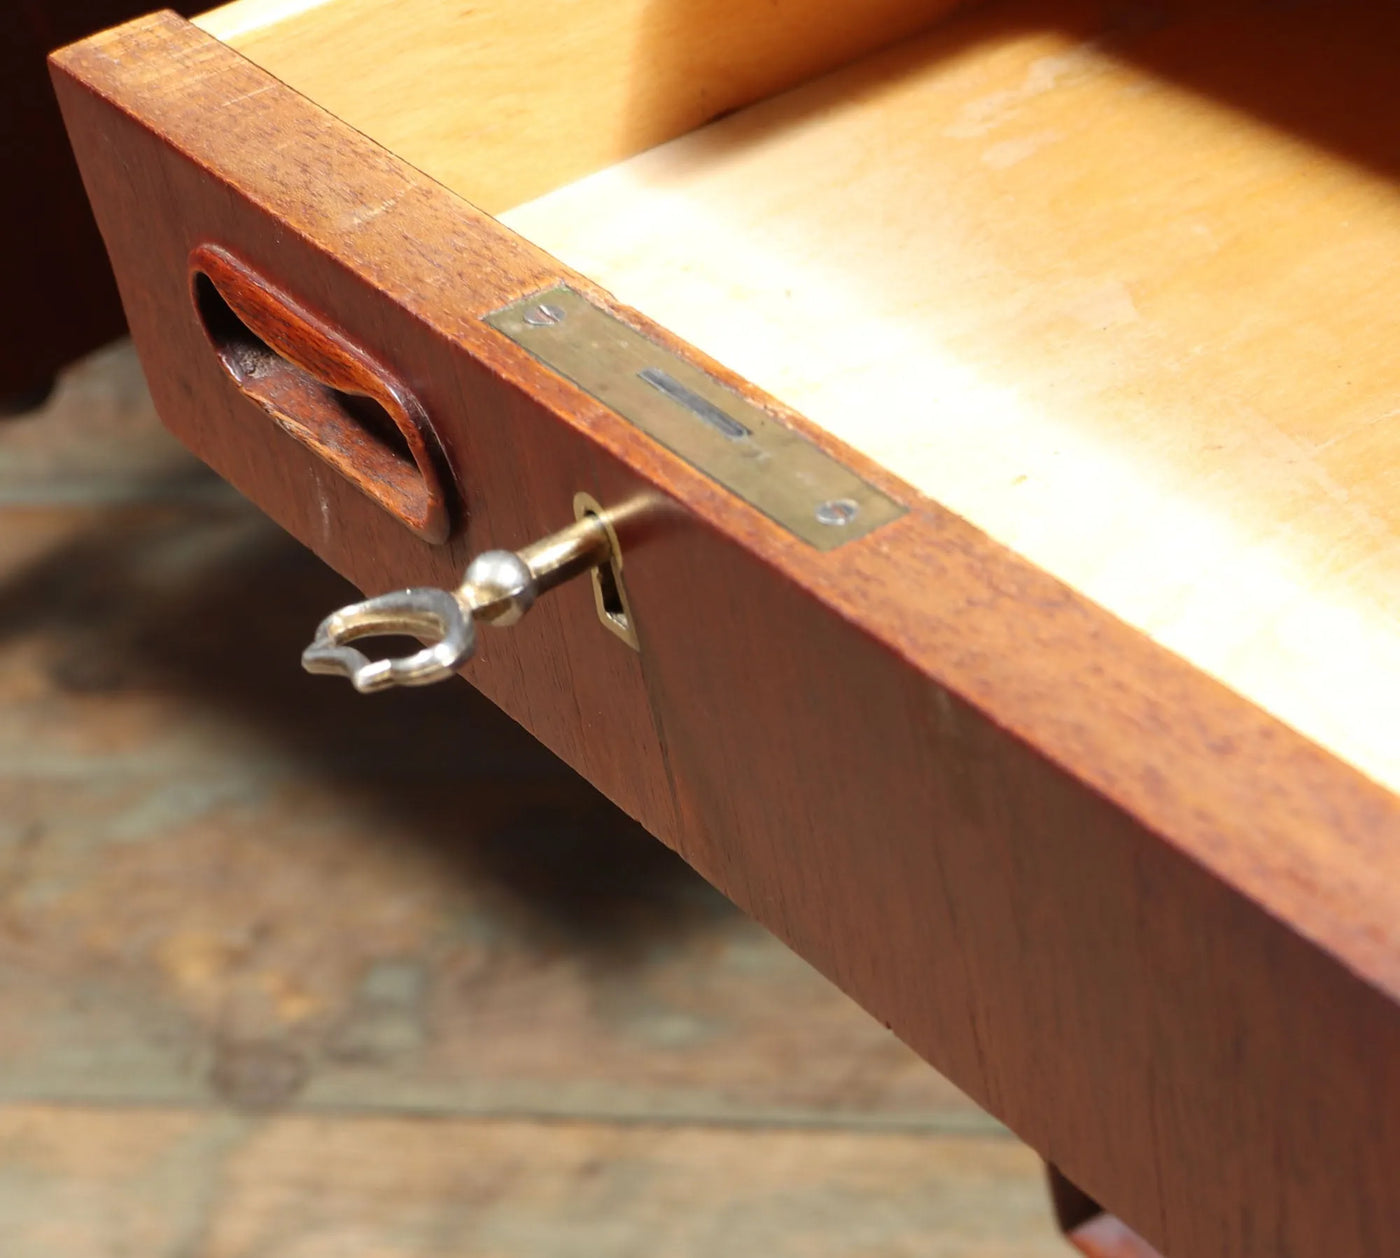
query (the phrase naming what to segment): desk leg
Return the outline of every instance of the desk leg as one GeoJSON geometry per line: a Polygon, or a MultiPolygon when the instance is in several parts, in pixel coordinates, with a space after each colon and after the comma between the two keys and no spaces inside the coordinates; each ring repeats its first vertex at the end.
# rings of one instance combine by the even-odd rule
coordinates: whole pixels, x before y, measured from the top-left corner
{"type": "Polygon", "coordinates": [[[1087,1258],[1162,1258],[1158,1251],[1082,1191],[1053,1166],[1046,1163],[1051,1195],[1059,1226],[1073,1247],[1087,1258]]]}

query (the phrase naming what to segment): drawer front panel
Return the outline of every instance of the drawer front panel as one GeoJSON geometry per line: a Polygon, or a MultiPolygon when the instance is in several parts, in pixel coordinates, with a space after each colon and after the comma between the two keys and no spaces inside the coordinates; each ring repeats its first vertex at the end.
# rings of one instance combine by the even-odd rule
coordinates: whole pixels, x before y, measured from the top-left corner
{"type": "MultiPolygon", "coordinates": [[[[193,154],[178,156],[166,138],[113,114],[102,121],[98,147],[113,146],[124,155],[100,202],[132,329],[159,412],[181,441],[361,589],[375,593],[411,584],[454,586],[472,553],[491,546],[520,546],[571,521],[579,491],[609,504],[637,496],[641,483],[577,432],[513,389],[486,365],[289,226],[271,202],[326,181],[344,205],[307,205],[332,220],[325,224],[373,248],[375,220],[398,198],[427,200],[388,156],[367,143],[343,177],[304,170],[295,131],[279,130],[277,114],[247,110],[229,122],[240,79],[261,74],[209,38],[181,25],[192,46],[162,61],[171,83],[187,74],[230,99],[207,115],[210,153],[241,129],[246,149],[281,154],[286,185],[238,186],[234,172],[210,170],[193,154]],[[235,380],[197,298],[207,275],[231,295],[233,265],[273,286],[268,309],[281,309],[284,351],[296,338],[305,357],[316,355],[308,323],[332,330],[344,360],[327,366],[324,335],[318,374],[349,396],[354,354],[371,382],[361,387],[375,405],[401,396],[423,422],[427,439],[443,463],[442,528],[432,529],[419,471],[410,464],[404,480],[421,482],[417,499],[406,489],[392,500],[369,455],[384,457],[385,443],[367,438],[358,448],[305,435],[317,420],[314,378],[275,354],[285,371],[303,377],[303,388],[281,388],[282,416],[267,391],[270,371],[235,380]],[[367,494],[364,482],[376,480],[382,491],[367,494]]],[[[653,819],[663,835],[674,831],[661,753],[636,654],[602,628],[586,581],[559,590],[511,632],[484,632],[472,681],[633,812],[653,819]]],[[[548,263],[500,233],[503,257],[484,257],[481,240],[464,237],[452,271],[430,271],[425,301],[449,292],[467,320],[549,277],[548,263]]],[[[270,336],[267,311],[257,329],[270,336]]]]}

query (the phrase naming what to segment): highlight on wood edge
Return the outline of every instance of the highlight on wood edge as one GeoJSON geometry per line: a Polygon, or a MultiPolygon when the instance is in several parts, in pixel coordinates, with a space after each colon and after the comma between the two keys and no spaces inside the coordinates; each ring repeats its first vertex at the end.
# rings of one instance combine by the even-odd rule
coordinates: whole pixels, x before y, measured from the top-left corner
{"type": "Polygon", "coordinates": [[[259,406],[282,429],[425,541],[439,544],[451,533],[450,478],[440,444],[422,405],[404,383],[374,355],[223,246],[202,243],[190,255],[190,293],[198,319],[227,376],[245,397],[259,406]]]}

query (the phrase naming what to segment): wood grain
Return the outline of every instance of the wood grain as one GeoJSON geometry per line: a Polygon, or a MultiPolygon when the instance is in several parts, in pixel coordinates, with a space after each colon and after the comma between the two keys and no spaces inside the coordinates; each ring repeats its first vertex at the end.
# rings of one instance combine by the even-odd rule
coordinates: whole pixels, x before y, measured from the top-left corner
{"type": "Polygon", "coordinates": [[[419,401],[385,364],[348,339],[323,315],[315,314],[223,247],[204,245],[191,252],[191,298],[213,347],[235,384],[285,431],[320,456],[328,465],[425,541],[440,543],[448,536],[453,496],[445,486],[440,444],[419,401]]]}
{"type": "Polygon", "coordinates": [[[67,373],[48,409],[0,429],[0,1023],[0,1105],[246,1107],[254,1102],[324,1115],[363,1114],[717,1124],[733,1127],[997,1135],[995,1123],[478,694],[459,686],[383,695],[370,722],[354,692],[303,674],[297,663],[307,627],[352,590],[161,431],[128,345],[67,373]]]}
{"type": "Polygon", "coordinates": [[[0,1206],[6,1213],[8,1258],[95,1258],[115,1252],[139,1252],[146,1258],[334,1255],[345,1258],[621,1258],[641,1252],[673,1258],[711,1258],[718,1248],[737,1258],[833,1258],[855,1252],[877,1258],[924,1254],[945,1258],[1062,1258],[1063,1245],[1048,1224],[1033,1155],[1007,1141],[848,1133],[742,1132],[650,1126],[370,1119],[347,1121],[292,1117],[253,1120],[186,1111],[78,1113],[45,1107],[25,1107],[0,1115],[0,1206]]]}
{"type": "Polygon", "coordinates": [[[0,429],[0,1245],[6,1258],[206,1258],[239,1242],[270,1258],[333,1248],[336,1258],[476,1258],[511,1231],[507,1258],[635,1254],[658,1246],[769,1258],[774,1244],[819,1257],[1056,1252],[1028,1153],[787,949],[742,915],[479,695],[459,686],[390,695],[370,728],[349,691],[321,685],[295,666],[306,622],[348,591],[338,578],[162,434],[127,346],[66,375],[48,409],[0,429]]]}
{"type": "MultiPolygon", "coordinates": [[[[163,418],[223,474],[365,590],[455,578],[471,548],[521,542],[559,524],[580,488],[607,504],[649,498],[654,516],[622,537],[640,656],[599,627],[587,588],[566,586],[513,631],[493,636],[470,675],[476,685],[1164,1253],[1199,1258],[1367,1253],[1400,1228],[1389,1172],[1400,1155],[1400,843],[1396,798],[849,450],[851,464],[913,508],[900,522],[825,556],[811,552],[490,331],[482,315],[559,279],[606,296],[207,36],[159,14],[63,53],[55,63],[61,98],[163,418]],[[353,490],[324,482],[312,457],[269,425],[210,360],[187,304],[187,253],[205,238],[234,247],[369,346],[393,346],[400,371],[430,411],[475,513],[466,531],[435,550],[407,536],[353,490]]],[[[664,341],[667,333],[621,308],[618,313],[664,341]]],[[[840,443],[793,417],[821,445],[840,443]]]]}
{"type": "Polygon", "coordinates": [[[692,0],[659,4],[649,0],[550,0],[546,7],[517,0],[483,0],[468,7],[434,0],[337,0],[309,5],[298,0],[243,0],[202,15],[198,24],[352,125],[491,213],[499,211],[655,145],[919,29],[958,0],[692,0]]]}
{"type": "Polygon", "coordinates": [[[1400,333],[1400,187],[1368,163],[1400,147],[1400,114],[1389,108],[1400,8],[1353,3],[1167,5],[1146,25],[1112,5],[1021,0],[991,6],[903,46],[511,211],[502,221],[1060,579],[1390,788],[1400,792],[1400,361],[1390,350],[1400,333]],[[1242,84],[1256,83],[1259,118],[1241,112],[1240,101],[1180,86],[1226,42],[1250,49],[1232,62],[1242,84]],[[1358,118],[1337,145],[1270,120],[1272,101],[1294,97],[1294,114],[1358,118]]]}

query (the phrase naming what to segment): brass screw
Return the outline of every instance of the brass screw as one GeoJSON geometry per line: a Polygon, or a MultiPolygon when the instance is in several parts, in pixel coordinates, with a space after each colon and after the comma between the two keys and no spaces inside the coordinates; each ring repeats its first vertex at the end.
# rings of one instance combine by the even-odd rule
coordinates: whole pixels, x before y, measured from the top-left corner
{"type": "Polygon", "coordinates": [[[844,527],[853,521],[859,513],[859,503],[849,498],[826,500],[816,508],[815,517],[820,524],[836,527],[844,527]]]}

